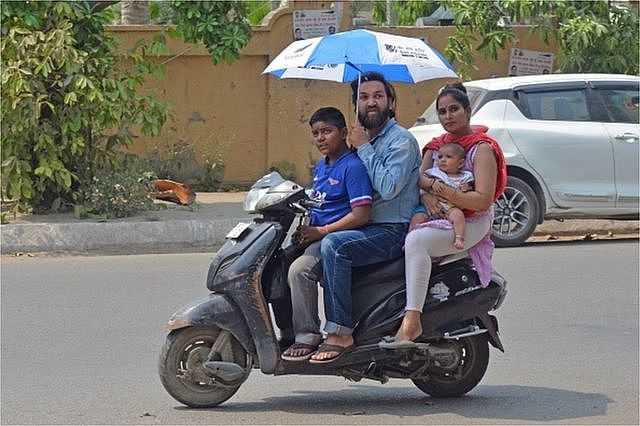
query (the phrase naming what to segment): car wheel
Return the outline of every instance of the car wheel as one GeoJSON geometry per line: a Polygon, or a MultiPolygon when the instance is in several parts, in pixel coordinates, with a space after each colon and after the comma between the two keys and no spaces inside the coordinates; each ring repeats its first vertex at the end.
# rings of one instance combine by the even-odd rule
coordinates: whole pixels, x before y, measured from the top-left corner
{"type": "Polygon", "coordinates": [[[538,219],[540,212],[540,204],[533,189],[525,181],[509,175],[504,193],[495,203],[495,216],[492,227],[492,238],[497,247],[511,247],[520,245],[530,237],[538,223],[538,219]]]}

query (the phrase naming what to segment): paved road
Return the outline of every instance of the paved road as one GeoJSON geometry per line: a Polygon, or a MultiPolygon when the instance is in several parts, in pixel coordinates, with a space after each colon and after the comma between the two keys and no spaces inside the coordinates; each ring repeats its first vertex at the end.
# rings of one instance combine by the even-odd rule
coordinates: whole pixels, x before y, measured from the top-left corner
{"type": "Polygon", "coordinates": [[[255,370],[237,394],[218,409],[188,410],[169,397],[160,385],[156,370],[157,355],[163,340],[163,324],[172,310],[205,293],[204,282],[210,254],[79,257],[2,257],[2,344],[1,424],[446,424],[638,424],[638,240],[535,243],[518,248],[496,250],[495,266],[510,280],[509,296],[498,314],[506,354],[493,350],[489,369],[481,384],[464,399],[440,400],[429,398],[407,381],[393,380],[385,385],[367,381],[352,383],[336,377],[268,377],[255,370]]]}

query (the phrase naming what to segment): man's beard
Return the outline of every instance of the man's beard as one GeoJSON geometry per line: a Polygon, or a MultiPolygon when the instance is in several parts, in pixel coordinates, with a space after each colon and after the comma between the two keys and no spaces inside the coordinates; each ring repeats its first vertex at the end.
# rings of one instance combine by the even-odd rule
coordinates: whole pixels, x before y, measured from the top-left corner
{"type": "Polygon", "coordinates": [[[381,127],[386,121],[389,117],[389,107],[387,106],[378,110],[374,115],[370,116],[367,111],[359,111],[358,116],[360,122],[365,129],[372,129],[381,127]]]}

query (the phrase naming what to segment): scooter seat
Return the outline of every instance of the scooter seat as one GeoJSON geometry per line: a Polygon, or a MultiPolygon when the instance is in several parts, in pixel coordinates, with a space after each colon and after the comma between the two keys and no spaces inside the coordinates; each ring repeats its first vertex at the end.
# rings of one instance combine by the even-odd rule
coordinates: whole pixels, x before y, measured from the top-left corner
{"type": "Polygon", "coordinates": [[[352,289],[355,290],[361,287],[365,287],[375,283],[396,281],[395,280],[399,279],[404,282],[405,265],[403,257],[397,259],[365,266],[352,268],[352,289]]]}
{"type": "MultiPolygon", "coordinates": [[[[387,282],[399,279],[404,280],[405,269],[404,256],[397,259],[365,266],[353,268],[352,277],[352,288],[355,289],[370,285],[377,282],[387,282]]],[[[445,256],[439,259],[434,266],[433,274],[438,273],[441,267],[469,257],[467,250],[445,256]]]]}

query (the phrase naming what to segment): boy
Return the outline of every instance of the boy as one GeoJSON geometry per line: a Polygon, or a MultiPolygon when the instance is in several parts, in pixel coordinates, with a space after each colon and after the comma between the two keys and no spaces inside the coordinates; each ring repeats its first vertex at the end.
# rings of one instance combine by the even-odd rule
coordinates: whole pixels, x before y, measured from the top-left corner
{"type": "Polygon", "coordinates": [[[343,115],[337,108],[328,107],[317,110],[309,121],[315,146],[325,156],[317,163],[314,174],[311,198],[323,204],[321,209],[312,209],[309,225],[300,226],[293,235],[293,243],[305,249],[304,253],[293,262],[289,269],[288,278],[291,289],[295,343],[283,352],[282,359],[289,361],[303,361],[309,359],[321,341],[317,283],[322,275],[321,269],[320,242],[325,235],[335,231],[358,228],[368,223],[371,209],[373,190],[364,165],[355,153],[347,144],[348,129],[343,115]]]}

